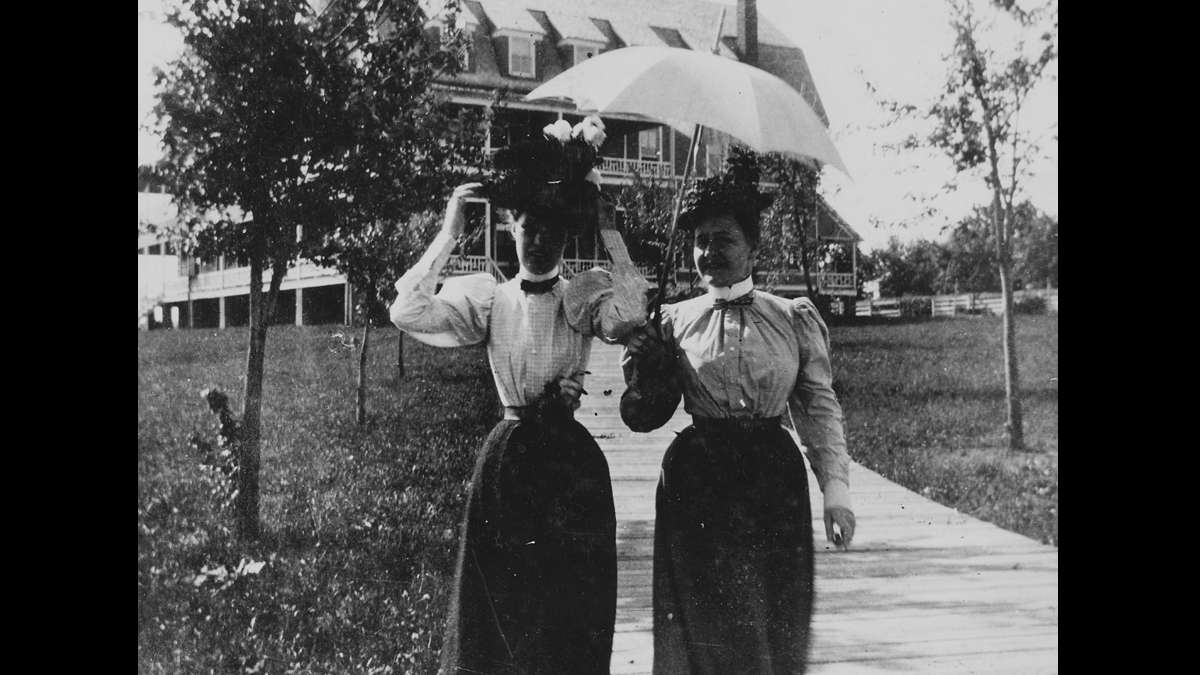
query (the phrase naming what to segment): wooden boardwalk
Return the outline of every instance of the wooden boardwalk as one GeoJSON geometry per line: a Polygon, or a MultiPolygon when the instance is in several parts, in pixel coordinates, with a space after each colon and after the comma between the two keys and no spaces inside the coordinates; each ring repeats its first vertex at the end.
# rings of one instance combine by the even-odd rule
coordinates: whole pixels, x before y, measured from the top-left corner
{"type": "MultiPolygon", "coordinates": [[[[820,490],[809,471],[816,542],[816,598],[809,672],[822,675],[894,672],[923,673],[1055,673],[1058,669],[1058,550],[970,517],[919,496],[854,463],[849,476],[858,529],[850,552],[834,551],[824,538],[820,490]]],[[[618,602],[612,674],[650,673],[652,660],[651,585],[655,491],[661,457],[675,433],[691,422],[681,406],[670,423],[650,434],[631,433],[620,421],[617,402],[624,388],[618,365],[619,348],[595,342],[585,387],[589,393],[575,417],[592,432],[606,455],[613,481],[618,537],[618,602]]]]}

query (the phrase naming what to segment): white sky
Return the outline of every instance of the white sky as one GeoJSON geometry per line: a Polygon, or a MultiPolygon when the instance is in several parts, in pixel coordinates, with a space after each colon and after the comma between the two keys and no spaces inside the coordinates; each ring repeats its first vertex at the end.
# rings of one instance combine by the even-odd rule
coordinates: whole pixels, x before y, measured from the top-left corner
{"type": "MultiPolygon", "coordinates": [[[[954,174],[949,160],[936,152],[893,154],[876,146],[898,140],[901,130],[878,128],[886,117],[866,90],[864,74],[884,96],[920,106],[932,101],[945,78],[942,57],[953,43],[943,0],[758,0],[758,10],[804,51],[831,124],[831,135],[852,175],[852,182],[833,169],[826,170],[823,184],[828,200],[863,237],[864,251],[884,246],[888,237],[942,239],[940,228],[967,213],[973,205],[990,203],[990,194],[978,180],[965,183],[955,193],[939,194],[939,187],[954,174]],[[920,215],[930,205],[939,214],[931,218],[920,215]]],[[[153,120],[153,68],[176,56],[182,44],[177,34],[162,23],[162,0],[139,0],[138,49],[139,164],[155,162],[161,154],[156,137],[140,128],[153,120]]],[[[1057,82],[1048,82],[1030,98],[1021,126],[1043,137],[1043,159],[1030,167],[1036,175],[1025,181],[1025,194],[1041,209],[1058,216],[1058,163],[1057,142],[1058,100],[1057,82]]],[[[1014,34],[1000,30],[997,34],[1001,45],[1014,34]]]]}

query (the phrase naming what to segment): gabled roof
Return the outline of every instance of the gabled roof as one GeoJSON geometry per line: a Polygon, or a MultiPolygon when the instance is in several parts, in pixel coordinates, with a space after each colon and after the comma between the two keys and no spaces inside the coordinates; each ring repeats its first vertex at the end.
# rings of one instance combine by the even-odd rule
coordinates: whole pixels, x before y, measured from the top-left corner
{"type": "Polygon", "coordinates": [[[529,6],[524,3],[488,0],[480,3],[494,27],[494,31],[519,31],[544,35],[545,31],[529,12],[528,9],[541,9],[541,7],[529,6]]]}
{"type": "Polygon", "coordinates": [[[862,238],[832,207],[819,193],[817,199],[819,212],[818,223],[818,238],[847,241],[861,242],[862,238]]]}
{"type": "MultiPolygon", "coordinates": [[[[737,5],[703,0],[463,0],[463,9],[477,19],[483,39],[475,40],[478,67],[455,78],[457,84],[495,88],[508,88],[516,92],[529,92],[539,81],[504,76],[498,67],[489,38],[498,32],[511,31],[542,36],[542,39],[604,41],[607,50],[630,46],[669,46],[708,51],[716,44],[716,52],[723,57],[737,59],[737,5]]],[[[802,94],[827,126],[829,122],[802,51],[760,13],[758,17],[759,67],[781,78],[802,94]]],[[[539,80],[543,81],[571,64],[565,63],[538,69],[539,80]]],[[[556,64],[559,55],[550,52],[546,57],[556,64]]]]}
{"type": "Polygon", "coordinates": [[[586,15],[578,15],[560,12],[547,12],[547,18],[561,36],[560,40],[578,40],[605,44],[609,42],[608,38],[586,15]]]}

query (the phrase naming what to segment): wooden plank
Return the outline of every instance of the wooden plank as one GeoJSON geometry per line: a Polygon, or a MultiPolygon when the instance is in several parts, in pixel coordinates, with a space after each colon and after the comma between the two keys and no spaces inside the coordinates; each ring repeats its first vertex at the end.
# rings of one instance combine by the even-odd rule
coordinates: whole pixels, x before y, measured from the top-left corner
{"type": "MultiPolygon", "coordinates": [[[[810,471],[809,480],[816,554],[815,605],[810,672],[825,674],[899,672],[964,673],[1057,672],[1058,550],[989,524],[928,500],[852,462],[851,483],[858,527],[851,551],[836,551],[824,541],[820,489],[810,471]]],[[[618,604],[612,673],[650,673],[653,650],[651,613],[655,492],[662,456],[675,434],[691,422],[681,406],[667,425],[646,435],[630,432],[621,422],[616,408],[624,386],[617,362],[619,347],[595,344],[585,398],[576,416],[597,439],[608,460],[618,518],[618,604]]]]}

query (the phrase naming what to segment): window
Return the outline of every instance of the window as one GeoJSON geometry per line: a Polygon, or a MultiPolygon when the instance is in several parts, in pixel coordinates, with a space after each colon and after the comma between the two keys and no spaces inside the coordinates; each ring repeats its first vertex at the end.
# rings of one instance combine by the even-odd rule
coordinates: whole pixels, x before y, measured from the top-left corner
{"type": "Polygon", "coordinates": [[[597,48],[589,46],[587,47],[576,45],[573,48],[573,65],[577,65],[590,58],[595,55],[597,48]]]}
{"type": "Polygon", "coordinates": [[[532,78],[536,77],[535,68],[535,43],[531,38],[509,37],[509,74],[513,76],[528,77],[532,78]]]}
{"type": "Polygon", "coordinates": [[[642,160],[649,160],[658,161],[661,157],[661,127],[645,130],[639,132],[639,158],[642,160]]]}
{"type": "Polygon", "coordinates": [[[148,255],[162,255],[162,248],[160,244],[156,244],[149,247],[148,251],[148,255]]]}

